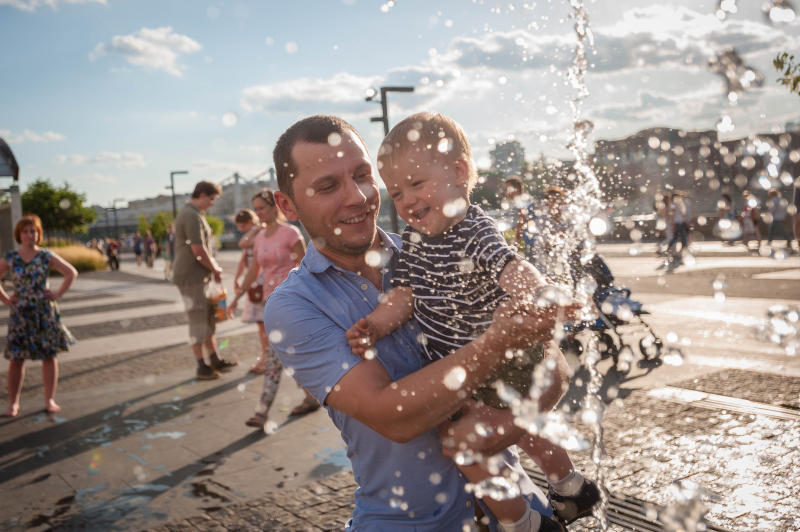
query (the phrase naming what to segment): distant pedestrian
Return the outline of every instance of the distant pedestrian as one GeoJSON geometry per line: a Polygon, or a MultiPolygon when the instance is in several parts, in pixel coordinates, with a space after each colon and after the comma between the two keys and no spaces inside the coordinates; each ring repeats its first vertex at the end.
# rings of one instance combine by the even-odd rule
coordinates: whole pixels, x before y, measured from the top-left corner
{"type": "Polygon", "coordinates": [[[174,244],[175,240],[174,231],[174,225],[169,223],[164,240],[164,244],[163,249],[165,254],[164,261],[165,259],[164,274],[166,280],[171,281],[172,279],[172,264],[174,260],[174,244]]]}
{"type": "Polygon", "coordinates": [[[688,239],[689,221],[691,216],[689,204],[685,200],[685,196],[678,192],[676,192],[671,195],[670,217],[673,227],[673,235],[667,247],[666,253],[670,257],[677,243],[680,242],[681,248],[677,255],[677,259],[679,260],[684,251],[688,249],[688,239]]]}
{"type": "MultiPolygon", "coordinates": [[[[238,244],[242,252],[234,277],[234,292],[238,293],[242,288],[247,295],[244,304],[241,318],[244,323],[258,323],[257,327],[261,350],[255,364],[248,371],[259,375],[265,373],[268,357],[266,353],[269,348],[269,344],[266,332],[263,327],[263,275],[259,275],[255,282],[251,286],[243,287],[240,281],[254,262],[253,241],[258,233],[264,229],[254,210],[248,209],[241,209],[235,216],[234,221],[239,231],[242,235],[238,244]]],[[[232,318],[235,308],[235,300],[228,308],[228,313],[232,318]]]]}
{"type": "Polygon", "coordinates": [[[151,230],[147,230],[144,239],[144,248],[145,262],[148,268],[153,268],[155,259],[157,252],[157,245],[153,236],[151,230]]]}
{"type": "MultiPolygon", "coordinates": [[[[284,281],[291,270],[298,266],[305,254],[305,243],[301,233],[296,227],[287,223],[275,204],[273,191],[265,188],[252,197],[252,204],[263,228],[256,232],[252,240],[253,259],[231,305],[234,311],[239,300],[257,281],[261,276],[262,282],[262,292],[259,302],[263,320],[263,304],[275,288],[284,281]]],[[[263,352],[264,382],[257,409],[254,415],[246,421],[246,425],[261,428],[267,423],[269,410],[276,395],[282,371],[282,367],[272,347],[268,344],[263,352]]],[[[307,395],[306,400],[294,410],[303,407],[303,414],[320,407],[314,399],[307,395]]]]}
{"type": "Polygon", "coordinates": [[[107,240],[106,251],[107,259],[110,270],[115,271],[119,269],[119,244],[117,240],[113,238],[107,240]]]}
{"type": "Polygon", "coordinates": [[[205,380],[219,378],[219,373],[228,371],[238,363],[223,360],[218,356],[215,334],[215,312],[207,296],[211,281],[221,283],[222,270],[212,255],[211,242],[212,231],[205,217],[206,210],[212,206],[221,192],[220,185],[207,181],[200,181],[195,187],[190,199],[175,219],[175,258],[173,266],[173,279],[183,299],[189,320],[189,335],[191,347],[197,364],[196,378],[205,380]],[[203,346],[209,354],[209,361],[208,365],[203,358],[203,346]]]}
{"type": "Polygon", "coordinates": [[[768,191],[767,209],[771,218],[768,230],[768,245],[771,245],[775,232],[779,232],[782,237],[786,239],[788,249],[791,249],[791,239],[784,226],[787,213],[788,202],[782,198],[777,189],[772,189],[768,191]]]}
{"type": "Polygon", "coordinates": [[[657,218],[663,220],[664,226],[664,237],[657,247],[657,253],[660,255],[666,255],[669,244],[672,240],[674,233],[674,225],[672,217],[672,194],[668,191],[659,191],[656,195],[656,212],[657,218]]]}
{"type": "Polygon", "coordinates": [[[133,250],[135,255],[137,266],[142,266],[143,239],[140,234],[141,233],[136,232],[133,238],[133,250]]]}
{"type": "Polygon", "coordinates": [[[747,190],[744,190],[742,194],[744,205],[741,212],[741,220],[743,233],[742,238],[743,244],[750,250],[757,251],[761,245],[761,233],[758,225],[761,220],[759,205],[758,199],[747,190]],[[750,245],[751,241],[756,241],[756,245],[754,249],[750,245]]]}
{"type": "Polygon", "coordinates": [[[793,227],[795,239],[800,252],[800,181],[795,180],[795,185],[793,191],[793,198],[792,202],[793,214],[793,227]]]}
{"type": "Polygon", "coordinates": [[[19,414],[20,398],[25,370],[24,366],[25,360],[41,360],[45,407],[47,413],[58,413],[61,409],[54,399],[58,378],[57,352],[66,351],[74,339],[66,327],[61,324],[56,301],[67,291],[77,276],[75,268],[55,253],[39,247],[43,239],[43,231],[40,219],[35,215],[25,215],[17,223],[14,230],[15,241],[20,244],[19,250],[10,250],[0,262],[0,278],[9,273],[14,286],[14,294],[9,296],[0,284],[0,301],[11,308],[5,354],[5,358],[10,360],[8,374],[9,407],[3,415],[7,417],[15,417],[19,414]],[[63,279],[58,290],[52,293],[48,286],[48,274],[51,269],[61,274],[63,279]]]}

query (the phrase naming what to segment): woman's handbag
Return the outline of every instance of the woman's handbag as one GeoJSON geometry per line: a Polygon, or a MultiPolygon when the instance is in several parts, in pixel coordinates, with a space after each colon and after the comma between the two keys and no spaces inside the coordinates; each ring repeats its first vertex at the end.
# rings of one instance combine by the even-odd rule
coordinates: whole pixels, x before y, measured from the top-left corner
{"type": "Polygon", "coordinates": [[[263,284],[258,284],[253,287],[247,290],[248,300],[253,303],[261,303],[263,299],[263,284]]]}

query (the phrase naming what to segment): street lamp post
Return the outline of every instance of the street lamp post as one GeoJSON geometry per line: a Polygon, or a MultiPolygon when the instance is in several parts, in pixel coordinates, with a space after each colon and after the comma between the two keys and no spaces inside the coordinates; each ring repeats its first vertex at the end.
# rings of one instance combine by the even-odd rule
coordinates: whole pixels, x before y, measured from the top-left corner
{"type": "Polygon", "coordinates": [[[175,219],[177,215],[176,201],[174,181],[174,176],[182,174],[188,174],[188,171],[170,171],[170,184],[168,188],[171,190],[172,198],[172,205],[173,219],[175,219]]]}
{"type": "Polygon", "coordinates": [[[116,198],[112,200],[112,206],[114,214],[114,231],[115,239],[119,241],[119,227],[118,220],[116,203],[124,201],[124,199],[120,198],[116,198]]]}
{"type": "MultiPolygon", "coordinates": [[[[382,86],[380,89],[380,99],[375,103],[380,103],[382,111],[382,115],[378,117],[371,117],[370,122],[382,122],[385,136],[389,134],[388,106],[387,92],[413,92],[415,87],[407,86],[382,86]]],[[[398,233],[399,229],[398,216],[394,202],[390,202],[390,214],[392,229],[393,233],[398,233]]],[[[367,92],[366,101],[373,101],[377,95],[377,91],[371,88],[367,92]]]]}

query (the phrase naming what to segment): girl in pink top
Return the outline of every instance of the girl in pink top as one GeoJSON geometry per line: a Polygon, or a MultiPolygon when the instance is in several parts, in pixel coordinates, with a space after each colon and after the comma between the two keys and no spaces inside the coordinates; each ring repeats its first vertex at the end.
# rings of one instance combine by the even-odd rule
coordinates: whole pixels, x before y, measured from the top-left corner
{"type": "MultiPolygon", "coordinates": [[[[231,307],[234,311],[239,300],[257,280],[260,274],[263,281],[262,303],[285,278],[292,269],[299,265],[305,253],[305,244],[301,233],[296,227],[287,224],[275,204],[273,192],[265,188],[252,197],[252,205],[262,225],[262,229],[255,234],[252,246],[254,258],[241,284],[237,290],[231,307]]],[[[264,384],[255,415],[246,421],[247,426],[262,428],[267,420],[269,410],[274,399],[279,385],[282,367],[271,347],[267,344],[263,357],[264,377],[264,384]]],[[[305,400],[292,411],[292,415],[301,415],[317,409],[320,405],[307,394],[305,400]]]]}

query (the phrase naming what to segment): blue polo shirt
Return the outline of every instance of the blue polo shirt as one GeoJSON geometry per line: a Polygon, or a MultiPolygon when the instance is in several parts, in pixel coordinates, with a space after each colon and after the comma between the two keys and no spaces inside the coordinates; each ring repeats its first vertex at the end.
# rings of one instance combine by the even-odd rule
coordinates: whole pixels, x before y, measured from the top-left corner
{"type": "MultiPolygon", "coordinates": [[[[324,400],[340,379],[363,359],[353,353],[345,337],[346,330],[376,307],[380,293],[372,283],[356,273],[339,268],[317,250],[311,242],[302,262],[269,297],[265,308],[264,322],[272,340],[272,345],[283,365],[293,373],[293,377],[323,405],[344,440],[357,485],[353,518],[346,529],[361,531],[409,530],[424,531],[461,530],[464,523],[473,521],[474,512],[472,496],[464,491],[465,480],[452,460],[442,456],[440,439],[436,430],[431,430],[405,443],[393,442],[355,419],[327,406],[324,400]]],[[[377,358],[394,382],[422,367],[417,340],[418,330],[412,321],[376,342],[377,358]]],[[[400,238],[396,235],[389,235],[378,229],[384,245],[391,255],[384,270],[382,282],[384,291],[391,290],[390,278],[397,255],[400,238]]],[[[543,494],[526,478],[521,487],[525,494],[535,493],[533,507],[550,515],[543,494]]],[[[508,452],[509,463],[521,471],[516,454],[508,452]]]]}

